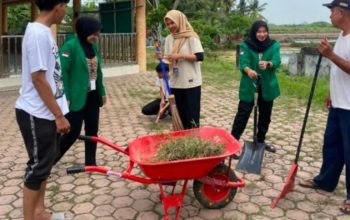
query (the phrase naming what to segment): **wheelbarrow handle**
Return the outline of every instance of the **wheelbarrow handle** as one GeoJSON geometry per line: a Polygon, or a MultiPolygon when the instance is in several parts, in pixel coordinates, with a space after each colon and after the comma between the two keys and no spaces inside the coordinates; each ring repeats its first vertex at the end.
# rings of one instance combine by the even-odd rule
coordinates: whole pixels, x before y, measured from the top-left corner
{"type": "Polygon", "coordinates": [[[107,176],[111,176],[119,178],[122,178],[138,182],[140,183],[149,184],[160,183],[156,180],[145,177],[138,176],[131,174],[131,170],[128,170],[124,172],[119,172],[111,170],[111,169],[99,166],[78,166],[76,167],[70,167],[66,169],[67,174],[74,174],[84,172],[96,172],[106,174],[107,176]]]}
{"type": "Polygon", "coordinates": [[[70,167],[66,169],[67,174],[75,174],[83,172],[85,172],[85,167],[70,167]]]}
{"type": "Polygon", "coordinates": [[[69,174],[74,174],[84,172],[97,172],[105,174],[112,176],[114,176],[121,177],[122,175],[120,172],[112,171],[109,169],[104,167],[96,166],[73,166],[75,167],[70,167],[66,169],[68,175],[69,174]]]}
{"type": "Polygon", "coordinates": [[[106,139],[101,137],[93,136],[80,135],[78,138],[78,139],[86,141],[89,141],[101,143],[110,147],[118,151],[127,155],[129,155],[129,151],[128,148],[123,149],[123,148],[117,145],[106,139]]]}
{"type": "Polygon", "coordinates": [[[92,137],[90,136],[83,135],[79,135],[78,139],[83,140],[92,141],[92,137]]]}

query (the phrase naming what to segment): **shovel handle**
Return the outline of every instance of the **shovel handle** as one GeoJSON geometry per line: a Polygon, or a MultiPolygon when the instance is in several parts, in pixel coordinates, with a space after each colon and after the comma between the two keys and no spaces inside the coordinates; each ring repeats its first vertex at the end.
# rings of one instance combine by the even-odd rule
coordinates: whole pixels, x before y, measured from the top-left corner
{"type": "Polygon", "coordinates": [[[257,121],[258,117],[257,113],[258,107],[258,101],[259,93],[260,81],[261,77],[258,73],[257,78],[255,85],[256,89],[255,87],[254,100],[254,111],[253,128],[253,140],[256,145],[257,142],[257,121]]]}

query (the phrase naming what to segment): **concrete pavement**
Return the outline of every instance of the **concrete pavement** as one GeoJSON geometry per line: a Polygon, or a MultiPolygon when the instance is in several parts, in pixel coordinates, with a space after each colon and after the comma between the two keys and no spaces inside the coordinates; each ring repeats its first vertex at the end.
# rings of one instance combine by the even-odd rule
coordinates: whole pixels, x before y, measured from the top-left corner
{"type": "MultiPolygon", "coordinates": [[[[239,190],[231,203],[224,208],[216,210],[205,209],[194,199],[191,182],[188,187],[184,203],[180,214],[182,219],[229,219],[246,220],[291,219],[299,220],[306,219],[350,219],[339,211],[338,206],[345,198],[344,174],[335,193],[327,193],[319,190],[305,189],[298,186],[281,201],[274,210],[270,208],[271,202],[280,192],[284,185],[284,179],[294,159],[304,112],[304,104],[296,100],[288,100],[281,98],[276,101],[271,125],[267,140],[278,148],[276,154],[266,153],[261,176],[234,172],[248,182],[246,187],[239,190]]],[[[157,185],[146,185],[126,180],[109,177],[100,174],[84,173],[73,175],[66,175],[65,170],[68,166],[84,164],[84,147],[82,142],[77,142],[54,168],[48,184],[48,189],[45,201],[51,212],[68,212],[75,220],[89,220],[130,219],[147,220],[162,219],[163,213],[157,185]]],[[[142,115],[140,110],[142,105],[156,97],[158,92],[154,85],[155,73],[147,73],[108,78],[105,82],[108,92],[108,104],[101,110],[100,135],[123,147],[136,138],[148,134],[168,131],[172,128],[170,119],[163,119],[158,125],[154,124],[155,117],[147,117],[142,115]]],[[[22,219],[22,178],[27,157],[14,115],[14,105],[18,91],[0,91],[0,219],[22,219]]],[[[218,89],[206,82],[203,86],[201,125],[218,126],[230,131],[233,117],[236,112],[238,99],[237,94],[238,84],[234,83],[230,88],[218,89]]],[[[321,148],[327,112],[319,110],[313,110],[310,115],[299,164],[298,178],[309,178],[318,172],[321,162],[321,148]]],[[[97,160],[100,165],[123,171],[128,164],[128,157],[99,144],[97,160]]],[[[251,139],[252,133],[252,119],[251,119],[242,139],[251,139]]],[[[137,167],[135,173],[142,173],[137,167]]]]}

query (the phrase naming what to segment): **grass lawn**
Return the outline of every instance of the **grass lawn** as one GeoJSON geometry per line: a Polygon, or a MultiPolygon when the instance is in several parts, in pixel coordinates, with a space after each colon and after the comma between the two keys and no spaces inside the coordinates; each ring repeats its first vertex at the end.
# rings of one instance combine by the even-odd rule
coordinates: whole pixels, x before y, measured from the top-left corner
{"type": "MultiPolygon", "coordinates": [[[[202,64],[203,86],[212,86],[218,89],[218,93],[223,89],[234,89],[230,87],[236,82],[238,86],[241,75],[240,71],[235,66],[235,50],[227,51],[209,51],[205,50],[205,59],[202,64]]],[[[279,98],[281,102],[287,102],[292,98],[299,100],[306,105],[309,95],[311,87],[312,79],[311,77],[301,76],[289,76],[286,66],[281,66],[278,73],[278,78],[281,91],[281,95],[279,98]]],[[[329,80],[323,77],[320,77],[317,82],[312,104],[313,108],[319,109],[324,108],[324,101],[329,92],[329,80]]],[[[157,63],[154,54],[154,50],[148,47],[148,54],[147,61],[148,59],[147,70],[154,70],[157,63]]]]}

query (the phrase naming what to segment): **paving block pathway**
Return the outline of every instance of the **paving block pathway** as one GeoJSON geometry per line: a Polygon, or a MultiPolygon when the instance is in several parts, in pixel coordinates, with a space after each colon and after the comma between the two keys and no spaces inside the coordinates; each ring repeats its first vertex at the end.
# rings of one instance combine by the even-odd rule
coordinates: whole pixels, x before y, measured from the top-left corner
{"type": "MultiPolygon", "coordinates": [[[[281,201],[274,210],[270,208],[271,202],[280,192],[284,185],[284,179],[294,159],[304,112],[304,104],[294,100],[278,99],[275,103],[272,121],[267,141],[277,146],[277,154],[266,153],[261,176],[234,172],[248,182],[246,187],[238,191],[233,201],[224,208],[216,210],[204,209],[195,199],[190,181],[181,211],[181,219],[227,219],[246,220],[291,219],[299,220],[310,219],[318,220],[335,219],[350,219],[339,211],[338,206],[345,197],[344,180],[343,174],[337,190],[333,193],[327,193],[319,190],[305,189],[298,186],[281,201]]],[[[54,212],[67,212],[76,220],[99,220],[126,219],[149,220],[162,219],[163,213],[157,185],[146,185],[126,180],[109,177],[100,174],[84,173],[73,175],[67,175],[65,169],[70,166],[84,164],[84,147],[82,142],[77,142],[53,170],[49,180],[46,201],[49,209],[54,212]]],[[[109,78],[105,81],[108,92],[108,105],[101,109],[100,135],[123,147],[136,138],[149,134],[171,131],[171,119],[165,119],[154,125],[155,117],[142,116],[140,109],[142,105],[156,97],[159,91],[153,85],[155,73],[147,73],[109,78]]],[[[7,91],[0,94],[0,219],[22,219],[22,178],[27,157],[15,118],[14,105],[19,91],[7,91]]],[[[205,82],[203,86],[201,125],[221,127],[229,131],[237,108],[237,84],[233,83],[231,88],[218,89],[205,82]]],[[[309,178],[318,172],[321,162],[321,148],[327,112],[315,109],[310,115],[299,164],[298,178],[309,178]]],[[[124,170],[128,164],[128,158],[105,146],[98,145],[98,164],[120,171],[124,170]]],[[[242,139],[251,139],[252,133],[252,119],[251,119],[242,139]]],[[[135,169],[135,173],[141,174],[140,169],[135,169]]]]}

